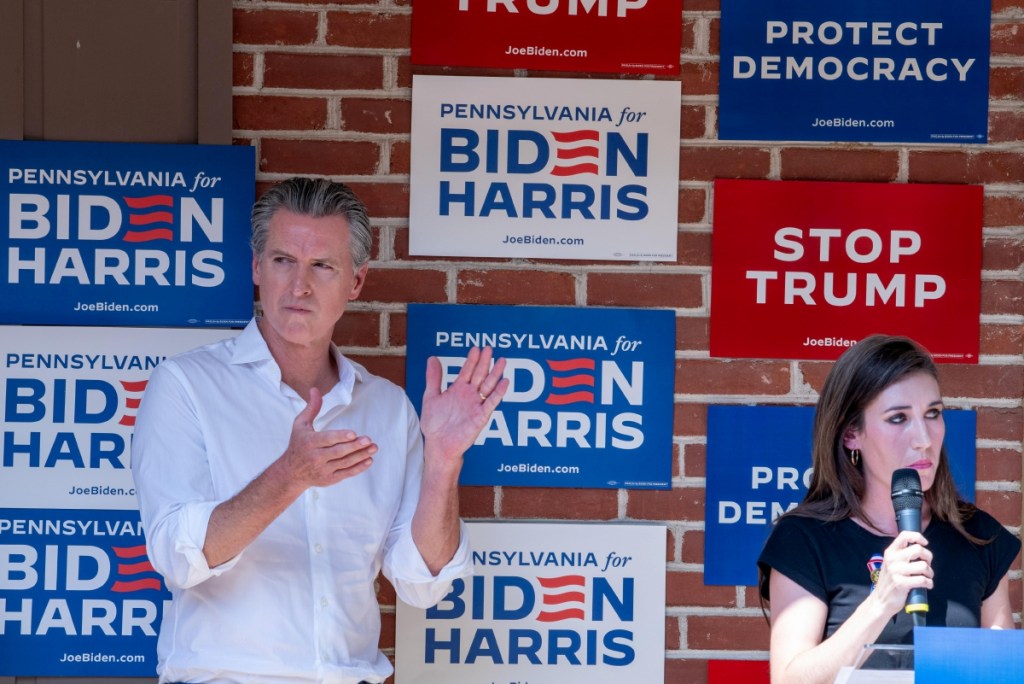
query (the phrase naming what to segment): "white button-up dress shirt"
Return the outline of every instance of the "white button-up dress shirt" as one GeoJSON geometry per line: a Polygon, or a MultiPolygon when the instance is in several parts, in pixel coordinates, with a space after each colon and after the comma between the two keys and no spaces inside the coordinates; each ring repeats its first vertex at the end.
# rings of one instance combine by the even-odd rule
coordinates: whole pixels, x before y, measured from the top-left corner
{"type": "Polygon", "coordinates": [[[339,381],[325,397],[313,429],[351,429],[374,440],[379,449],[370,470],[330,487],[308,489],[239,555],[218,567],[208,568],[202,550],[212,509],[237,493],[285,451],[295,417],[306,402],[281,380],[280,371],[253,320],[239,336],[164,360],[152,375],[139,411],[134,434],[132,464],[150,559],[174,596],[164,615],[158,642],[158,668],[162,682],[245,682],[249,684],[312,682],[350,684],[365,680],[381,682],[393,671],[388,659],[379,650],[380,615],[374,583],[382,568],[403,601],[423,608],[441,600],[453,579],[472,573],[466,530],[454,558],[436,577],[431,575],[413,542],[410,525],[418,500],[422,468],[422,442],[416,413],[401,389],[333,351],[339,366],[339,381]]]}

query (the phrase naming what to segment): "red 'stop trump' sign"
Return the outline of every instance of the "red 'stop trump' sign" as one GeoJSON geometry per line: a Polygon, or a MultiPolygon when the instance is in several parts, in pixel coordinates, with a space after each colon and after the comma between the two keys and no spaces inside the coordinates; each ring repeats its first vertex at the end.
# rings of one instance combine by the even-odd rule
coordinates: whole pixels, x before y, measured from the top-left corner
{"type": "Polygon", "coordinates": [[[679,74],[682,1],[677,0],[443,0],[419,4],[414,7],[411,60],[415,64],[589,72],[679,74]]]}
{"type": "Polygon", "coordinates": [[[873,333],[903,334],[921,342],[939,362],[977,363],[979,331],[982,208],[982,187],[971,186],[772,181],[718,180],[715,184],[710,352],[715,357],[834,359],[855,342],[873,333]]]}

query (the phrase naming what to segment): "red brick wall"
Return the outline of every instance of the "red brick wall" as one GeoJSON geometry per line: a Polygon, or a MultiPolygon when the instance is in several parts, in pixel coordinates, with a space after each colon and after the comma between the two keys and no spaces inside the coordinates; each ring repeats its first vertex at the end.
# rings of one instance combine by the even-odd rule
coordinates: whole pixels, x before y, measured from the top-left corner
{"type": "MultiPolygon", "coordinates": [[[[404,381],[405,305],[410,302],[668,307],[677,311],[674,477],[672,491],[565,490],[473,487],[463,490],[462,514],[472,519],[647,520],[667,523],[666,679],[673,682],[705,682],[708,658],[767,658],[768,631],[752,588],[702,586],[706,408],[709,403],[813,404],[829,364],[808,362],[710,359],[708,345],[712,180],[718,178],[967,183],[985,185],[980,365],[943,366],[944,390],[951,406],[978,411],[978,502],[1015,530],[1021,525],[1021,461],[1024,430],[1024,6],[1024,0],[993,0],[989,144],[980,146],[774,144],[769,142],[720,142],[716,136],[719,0],[684,0],[680,163],[679,256],[676,263],[607,264],[410,257],[407,252],[411,73],[514,76],[497,70],[415,69],[409,63],[412,0],[343,0],[332,2],[234,0],[234,135],[238,144],[256,146],[259,187],[294,174],[329,176],[351,184],[368,204],[376,232],[372,269],[361,299],[340,323],[336,337],[347,353],[398,383],[404,381]]],[[[394,593],[386,586],[381,590],[385,611],[383,648],[394,648],[394,593]]],[[[1022,596],[1019,561],[1012,572],[1011,596],[1019,618],[1022,596]]]]}

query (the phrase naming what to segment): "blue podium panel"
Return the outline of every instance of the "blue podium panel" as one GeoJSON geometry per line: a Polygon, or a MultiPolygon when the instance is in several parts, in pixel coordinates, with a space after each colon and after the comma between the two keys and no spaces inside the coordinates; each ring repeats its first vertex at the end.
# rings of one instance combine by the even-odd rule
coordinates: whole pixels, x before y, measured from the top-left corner
{"type": "Polygon", "coordinates": [[[1024,682],[1024,632],[1017,630],[1000,630],[969,628],[931,627],[917,627],[914,632],[915,652],[915,684],[944,684],[950,682],[961,684],[1005,684],[1024,682]]]}

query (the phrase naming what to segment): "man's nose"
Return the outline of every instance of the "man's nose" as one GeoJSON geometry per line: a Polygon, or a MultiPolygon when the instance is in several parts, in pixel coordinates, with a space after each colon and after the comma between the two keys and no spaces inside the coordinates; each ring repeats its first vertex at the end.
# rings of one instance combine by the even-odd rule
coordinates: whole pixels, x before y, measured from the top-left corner
{"type": "Polygon", "coordinates": [[[295,272],[293,283],[293,294],[299,296],[308,295],[311,291],[311,274],[307,266],[299,266],[295,272]]]}

